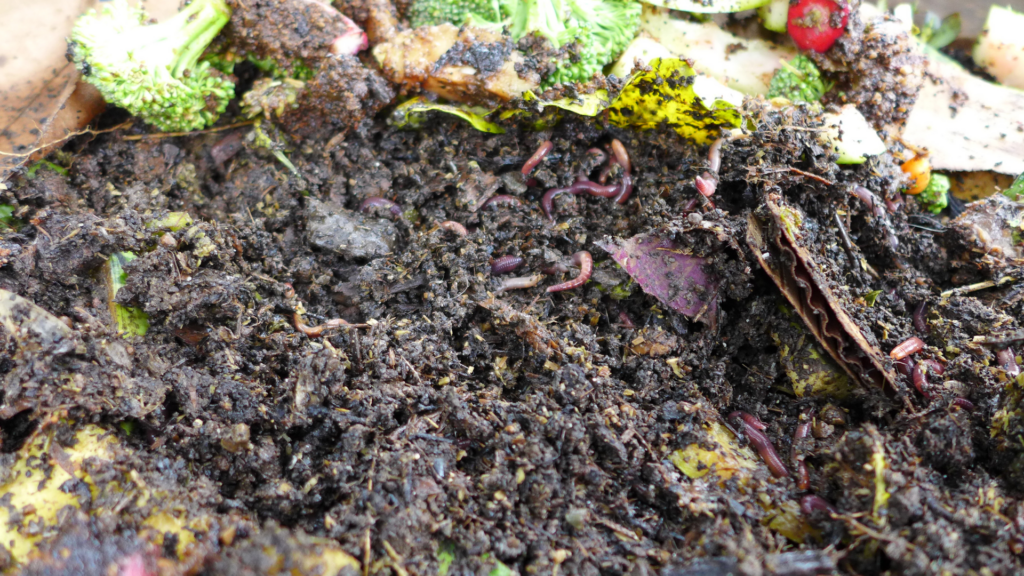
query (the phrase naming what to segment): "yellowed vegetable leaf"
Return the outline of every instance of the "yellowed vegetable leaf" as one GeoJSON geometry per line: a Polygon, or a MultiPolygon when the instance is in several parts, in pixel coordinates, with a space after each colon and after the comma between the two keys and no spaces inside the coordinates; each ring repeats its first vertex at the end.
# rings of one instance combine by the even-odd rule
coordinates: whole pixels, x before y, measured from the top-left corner
{"type": "Polygon", "coordinates": [[[702,478],[713,471],[720,480],[728,480],[738,474],[743,477],[748,476],[758,465],[757,457],[750,448],[740,446],[732,432],[718,421],[706,424],[705,431],[708,435],[699,442],[691,444],[669,455],[669,459],[679,470],[692,479],[702,478]],[[715,445],[714,449],[706,448],[715,445]]]}
{"type": "Polygon", "coordinates": [[[635,73],[608,109],[609,121],[616,126],[648,129],[663,125],[669,126],[682,136],[697,143],[706,143],[718,138],[722,130],[738,127],[742,121],[742,116],[738,108],[742,103],[742,94],[726,87],[707,77],[698,75],[684,60],[658,58],[649,63],[650,70],[635,73]]]}

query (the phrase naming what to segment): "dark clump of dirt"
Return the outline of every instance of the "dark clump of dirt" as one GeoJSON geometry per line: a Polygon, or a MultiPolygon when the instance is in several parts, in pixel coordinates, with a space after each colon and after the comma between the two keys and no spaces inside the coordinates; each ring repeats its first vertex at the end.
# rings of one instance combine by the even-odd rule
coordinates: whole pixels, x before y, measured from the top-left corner
{"type": "MultiPolygon", "coordinates": [[[[54,529],[24,574],[71,573],[65,550],[82,559],[77,573],[143,574],[160,568],[194,574],[313,574],[320,568],[301,559],[346,553],[349,573],[501,574],[500,565],[530,574],[851,574],[1018,573],[1024,548],[1022,410],[1023,387],[1004,351],[1021,348],[1021,258],[998,242],[996,219],[926,225],[914,200],[900,201],[901,172],[889,154],[843,169],[815,138],[821,113],[802,105],[778,109],[754,100],[745,109],[759,128],[724,144],[717,192],[709,199],[698,193],[693,179],[707,169],[707,151],[663,130],[630,133],[570,115],[544,132],[479,133],[458,120],[437,117],[417,131],[397,130],[361,108],[362,126],[325,146],[289,151],[295,173],[247,139],[248,130],[150,139],[142,123],[82,142],[66,176],[46,169],[14,179],[0,197],[18,220],[0,232],[0,288],[29,300],[61,322],[59,346],[28,346],[19,317],[5,309],[0,425],[4,467],[39,433],[53,437],[51,474],[67,468],[75,430],[99,424],[119,443],[105,465],[86,466],[107,488],[54,529]],[[642,235],[669,241],[715,279],[701,314],[683,314],[634,282],[603,246],[642,235]],[[605,168],[595,153],[617,140],[628,150],[634,189],[627,203],[589,195],[559,195],[550,218],[540,209],[544,192],[605,168]],[[595,260],[591,281],[569,291],[544,291],[580,273],[572,257],[584,250],[595,260]],[[135,308],[149,319],[145,336],[121,337],[113,314],[135,308]],[[131,251],[122,288],[111,299],[107,259],[131,251]],[[158,511],[161,497],[193,536],[187,547],[158,511]],[[546,139],[553,149],[529,176],[520,167],[546,139]],[[504,255],[523,259],[510,276],[495,275],[491,264],[504,255]],[[924,346],[900,363],[889,352],[918,337],[924,346]],[[768,470],[765,437],[787,475],[768,470]],[[852,193],[855,184],[875,193],[879,209],[852,193]],[[363,212],[363,202],[376,196],[396,204],[363,212]],[[158,525],[159,547],[135,537],[158,525]],[[764,424],[743,426],[737,410],[764,424]],[[167,225],[183,211],[191,222],[167,225]]],[[[293,125],[291,130],[321,141],[354,120],[293,125]]],[[[880,107],[876,121],[899,120],[895,107],[880,107]]],[[[611,183],[624,176],[621,164],[606,175],[611,183]]]]}

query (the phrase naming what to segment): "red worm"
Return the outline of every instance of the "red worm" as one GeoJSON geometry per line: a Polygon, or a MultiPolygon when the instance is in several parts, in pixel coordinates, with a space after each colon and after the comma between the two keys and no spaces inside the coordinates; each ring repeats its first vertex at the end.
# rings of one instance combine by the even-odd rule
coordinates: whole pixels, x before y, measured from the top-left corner
{"type": "Polygon", "coordinates": [[[719,172],[721,161],[721,151],[723,144],[729,139],[725,137],[715,139],[709,150],[708,158],[710,171],[715,174],[719,172]]]}
{"type": "Polygon", "coordinates": [[[508,255],[497,258],[491,263],[491,271],[492,275],[499,275],[511,272],[523,264],[524,259],[517,256],[508,255]]]}
{"type": "Polygon", "coordinates": [[[353,326],[343,319],[333,319],[316,326],[312,327],[307,326],[303,321],[299,313],[295,312],[293,315],[293,321],[295,329],[308,337],[312,338],[321,336],[324,331],[328,329],[344,326],[353,326]]]}
{"type": "Polygon", "coordinates": [[[631,172],[631,162],[627,152],[623,144],[617,139],[613,139],[610,148],[617,162],[623,169],[627,173],[631,172]]]}
{"type": "Polygon", "coordinates": [[[894,364],[896,370],[905,376],[910,377],[912,373],[913,363],[909,359],[906,358],[895,361],[894,364]]]}
{"type": "Polygon", "coordinates": [[[1016,361],[1014,351],[1008,347],[995,352],[998,365],[1006,371],[1009,376],[1014,377],[1020,374],[1020,368],[1016,361]]]}
{"type": "Polygon", "coordinates": [[[580,269],[579,275],[573,279],[547,288],[548,293],[575,289],[584,285],[590,278],[592,274],[593,264],[593,259],[591,254],[587,251],[578,251],[573,256],[573,261],[580,269]]]}
{"type": "Polygon", "coordinates": [[[812,516],[815,511],[823,511],[829,514],[838,514],[838,510],[830,503],[821,497],[812,494],[804,496],[800,502],[800,508],[804,515],[808,516],[812,516]]]}
{"type": "Polygon", "coordinates": [[[635,329],[636,326],[629,314],[625,311],[621,311],[618,316],[620,324],[623,328],[630,329],[635,329]]]}
{"type": "Polygon", "coordinates": [[[899,360],[918,352],[924,348],[925,344],[919,337],[912,337],[898,345],[891,351],[890,355],[893,360],[899,360]]]}
{"type": "Polygon", "coordinates": [[[443,221],[437,225],[442,229],[455,233],[459,236],[464,237],[468,235],[468,231],[462,224],[455,221],[447,220],[449,221],[443,221]]]}
{"type": "Polygon", "coordinates": [[[927,373],[933,373],[937,375],[942,375],[946,368],[938,361],[930,359],[926,359],[915,364],[912,370],[912,381],[915,387],[926,399],[931,400],[934,396],[924,389],[928,384],[927,373]]]}
{"type": "Polygon", "coordinates": [[[522,201],[513,196],[502,194],[492,196],[481,204],[480,209],[483,209],[489,206],[518,206],[522,205],[522,201]]]}
{"type": "Polygon", "coordinates": [[[627,171],[623,175],[619,185],[619,191],[615,198],[615,202],[620,205],[625,203],[629,198],[633,189],[633,183],[631,173],[627,171]]]}
{"type": "Polygon", "coordinates": [[[579,180],[569,187],[549,189],[541,199],[541,206],[546,215],[549,219],[553,219],[554,199],[559,196],[566,193],[576,195],[587,192],[594,196],[607,197],[612,197],[621,194],[620,185],[603,185],[587,180],[579,180]]]}
{"type": "Polygon", "coordinates": [[[810,481],[808,469],[804,460],[804,456],[797,453],[797,443],[809,435],[812,423],[808,420],[799,423],[794,433],[793,440],[793,460],[796,468],[797,484],[798,491],[808,490],[810,481]]]}
{"type": "Polygon", "coordinates": [[[499,292],[516,289],[530,288],[536,286],[544,276],[537,274],[527,277],[514,277],[503,280],[498,289],[499,292]]]}
{"type": "Polygon", "coordinates": [[[386,208],[393,216],[400,216],[404,210],[396,203],[383,197],[369,197],[362,202],[359,209],[360,212],[367,212],[372,209],[381,208],[386,208]]]}
{"type": "Polygon", "coordinates": [[[549,140],[545,140],[524,164],[521,171],[524,176],[529,175],[543,160],[551,151],[553,148],[553,143],[549,140]]]}
{"type": "Polygon", "coordinates": [[[885,208],[878,201],[876,196],[869,190],[861,186],[857,185],[852,188],[852,193],[863,202],[876,217],[882,217],[885,212],[885,208]]]}
{"type": "Polygon", "coordinates": [[[965,409],[969,411],[974,411],[975,407],[973,403],[967,399],[958,397],[952,400],[952,405],[965,409]]]}
{"type": "Polygon", "coordinates": [[[916,308],[912,316],[913,324],[916,330],[923,334],[927,334],[929,330],[925,320],[926,302],[922,301],[916,308]]]}
{"type": "Polygon", "coordinates": [[[717,180],[714,176],[707,172],[703,173],[705,174],[695,177],[695,185],[699,193],[709,199],[716,192],[717,186],[717,180]]]}
{"type": "Polygon", "coordinates": [[[788,476],[789,473],[768,437],[762,431],[766,426],[755,417],[745,412],[736,411],[729,415],[729,421],[739,420],[742,424],[744,432],[749,442],[758,452],[768,467],[773,476],[779,478],[788,476]]]}

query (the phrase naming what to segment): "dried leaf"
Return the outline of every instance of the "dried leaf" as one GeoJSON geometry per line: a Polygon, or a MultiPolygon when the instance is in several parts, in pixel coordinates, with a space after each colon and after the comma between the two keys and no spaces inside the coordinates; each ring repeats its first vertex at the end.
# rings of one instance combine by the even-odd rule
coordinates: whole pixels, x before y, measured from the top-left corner
{"type": "Polygon", "coordinates": [[[644,290],[674,310],[694,319],[698,319],[714,325],[717,314],[717,295],[718,279],[702,270],[704,259],[688,254],[673,241],[648,235],[641,235],[625,240],[611,240],[598,243],[644,290]]]}

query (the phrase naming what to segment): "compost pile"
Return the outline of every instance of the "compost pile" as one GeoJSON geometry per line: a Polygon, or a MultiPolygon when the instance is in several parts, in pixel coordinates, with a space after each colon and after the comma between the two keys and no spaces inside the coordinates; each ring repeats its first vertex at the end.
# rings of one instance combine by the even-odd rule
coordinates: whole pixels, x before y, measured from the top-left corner
{"type": "MultiPolygon", "coordinates": [[[[282,115],[265,114],[260,131],[285,133],[287,166],[268,146],[258,146],[236,100],[213,131],[169,137],[113,108],[48,164],[18,174],[1,187],[5,226],[0,238],[0,315],[3,321],[0,403],[0,565],[22,574],[746,574],[1019,574],[1024,546],[1024,383],[1014,353],[1024,345],[1024,276],[1019,227],[1024,206],[998,194],[937,216],[901,193],[908,181],[892,148],[858,165],[840,165],[818,136],[825,124],[819,108],[747,98],[741,128],[725,137],[685,138],[668,122],[642,130],[517,99],[507,106],[521,114],[491,134],[447,113],[427,114],[412,129],[392,112],[400,87],[381,76],[366,56],[351,56],[308,80],[304,98],[282,115]]],[[[235,14],[225,33],[247,51],[311,58],[285,34],[295,26],[266,12],[235,14]]],[[[397,14],[387,1],[340,7],[374,38],[397,14]]],[[[864,113],[873,121],[898,122],[899,103],[864,113]]],[[[235,69],[240,87],[258,76],[255,67],[235,69]]],[[[598,87],[614,98],[625,84],[609,79],[598,87]]],[[[555,88],[544,99],[576,98],[574,90],[555,88]]]]}

